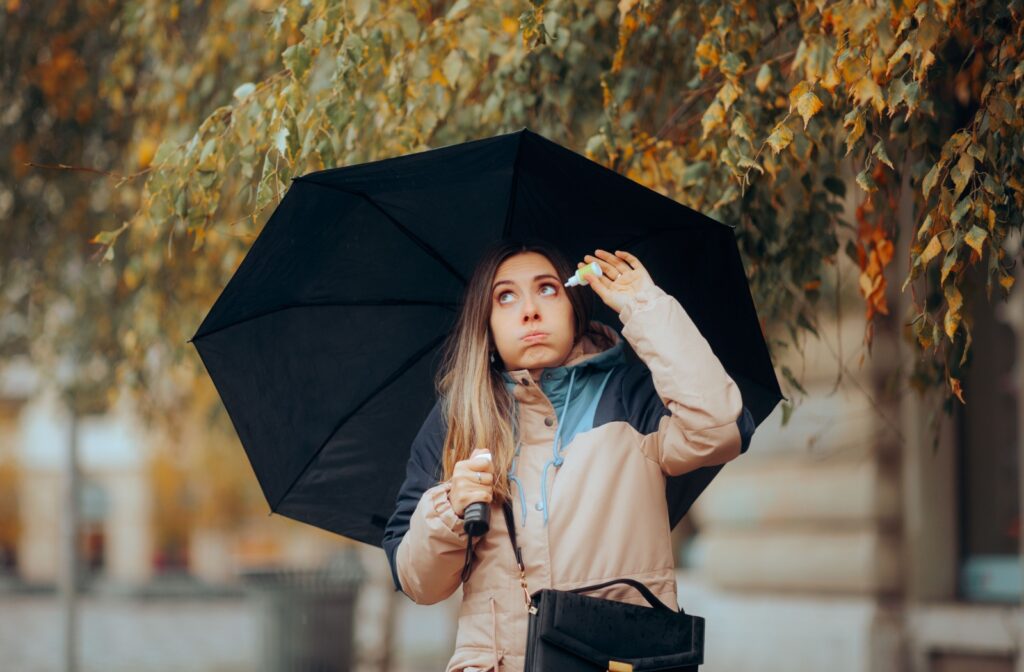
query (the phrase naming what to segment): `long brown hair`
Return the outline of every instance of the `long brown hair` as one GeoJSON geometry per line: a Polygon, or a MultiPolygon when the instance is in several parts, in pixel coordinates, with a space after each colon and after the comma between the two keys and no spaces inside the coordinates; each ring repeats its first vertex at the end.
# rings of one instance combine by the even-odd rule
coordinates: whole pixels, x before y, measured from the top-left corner
{"type": "MultiPolygon", "coordinates": [[[[443,446],[443,480],[451,479],[456,462],[467,459],[476,447],[490,449],[495,474],[494,498],[497,503],[512,498],[507,475],[515,452],[514,402],[501,374],[505,369],[490,329],[491,289],[497,269],[508,257],[533,251],[544,256],[551,262],[560,278],[567,278],[576,271],[556,247],[541,239],[527,238],[519,240],[502,240],[488,248],[478,262],[468,283],[457,323],[445,344],[435,386],[442,402],[442,412],[447,421],[447,433],[443,446]],[[494,362],[489,361],[493,352],[494,362]]],[[[589,330],[593,297],[582,292],[567,292],[574,316],[573,345],[589,330]]]]}

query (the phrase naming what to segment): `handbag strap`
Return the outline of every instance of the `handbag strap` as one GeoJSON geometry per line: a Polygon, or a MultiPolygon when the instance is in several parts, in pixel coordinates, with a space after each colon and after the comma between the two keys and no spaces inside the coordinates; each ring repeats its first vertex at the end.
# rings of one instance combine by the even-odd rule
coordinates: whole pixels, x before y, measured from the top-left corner
{"type": "Polygon", "coordinates": [[[521,550],[516,539],[514,514],[510,503],[506,500],[503,504],[503,512],[505,517],[506,523],[518,566],[520,582],[524,595],[526,609],[531,614],[536,614],[538,610],[532,599],[526,583],[525,568],[522,558],[521,550]]]}
{"type": "MultiPolygon", "coordinates": [[[[636,589],[650,604],[653,608],[667,611],[671,613],[677,613],[657,598],[649,588],[644,584],[636,580],[628,578],[620,578],[589,586],[580,587],[568,590],[567,592],[580,593],[588,592],[616,584],[626,584],[636,589]]],[[[681,608],[678,613],[685,613],[681,608]]]]}
{"type": "MultiPolygon", "coordinates": [[[[536,609],[527,587],[525,576],[525,567],[523,563],[521,549],[517,542],[516,538],[514,514],[510,503],[506,501],[502,505],[510,540],[512,544],[520,574],[520,580],[525,596],[527,608],[531,613],[535,613],[536,609]]],[[[677,613],[658,599],[648,587],[639,581],[628,578],[621,578],[611,580],[598,584],[571,589],[565,592],[584,593],[603,588],[616,584],[624,584],[635,588],[650,604],[654,608],[663,610],[673,613],[677,613]]],[[[679,613],[686,613],[680,608],[679,613]]]]}

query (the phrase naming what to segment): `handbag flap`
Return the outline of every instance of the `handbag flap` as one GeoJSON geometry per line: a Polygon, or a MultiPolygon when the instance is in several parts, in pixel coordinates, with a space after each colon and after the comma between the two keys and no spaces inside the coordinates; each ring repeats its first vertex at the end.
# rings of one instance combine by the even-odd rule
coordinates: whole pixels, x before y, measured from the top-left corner
{"type": "Polygon", "coordinates": [[[651,671],[703,664],[704,618],[670,610],[663,610],[563,591],[545,590],[537,593],[539,635],[543,640],[606,670],[610,660],[630,663],[636,671],[651,671]]]}

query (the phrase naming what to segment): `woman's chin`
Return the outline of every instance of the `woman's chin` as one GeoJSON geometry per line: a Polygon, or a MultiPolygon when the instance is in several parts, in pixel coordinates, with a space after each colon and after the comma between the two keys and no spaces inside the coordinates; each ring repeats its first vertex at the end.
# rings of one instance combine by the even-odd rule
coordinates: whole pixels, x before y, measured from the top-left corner
{"type": "Polygon", "coordinates": [[[551,368],[559,366],[560,359],[554,353],[554,349],[550,347],[539,347],[533,346],[528,348],[524,355],[515,363],[507,368],[514,370],[546,368],[551,368]]]}

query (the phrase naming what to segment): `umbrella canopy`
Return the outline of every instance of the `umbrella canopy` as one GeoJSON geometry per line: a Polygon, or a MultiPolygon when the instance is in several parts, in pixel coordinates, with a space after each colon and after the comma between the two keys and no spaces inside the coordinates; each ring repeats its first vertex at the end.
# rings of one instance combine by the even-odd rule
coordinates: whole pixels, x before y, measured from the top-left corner
{"type": "MultiPolygon", "coordinates": [[[[467,282],[483,249],[498,239],[531,236],[550,240],[572,261],[598,248],[629,250],[641,260],[656,283],[681,302],[741,390],[745,404],[759,424],[782,398],[754,307],[732,229],[532,132],[525,130],[365,164],[315,172],[295,179],[192,339],[224,403],[272,511],[370,544],[379,545],[405,472],[411,442],[435,402],[434,378],[444,341],[454,325],[467,282]]],[[[669,479],[667,493],[673,527],[720,468],[714,467],[669,479]]],[[[621,330],[617,315],[598,300],[594,318],[621,330]]]]}

